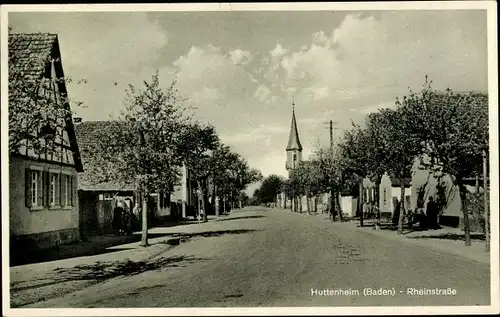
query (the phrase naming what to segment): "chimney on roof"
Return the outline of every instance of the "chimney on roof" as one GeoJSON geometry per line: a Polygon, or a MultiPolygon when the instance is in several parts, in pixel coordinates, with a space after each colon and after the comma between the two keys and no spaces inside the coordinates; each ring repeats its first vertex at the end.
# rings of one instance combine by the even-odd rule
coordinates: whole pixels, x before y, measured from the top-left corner
{"type": "Polygon", "coordinates": [[[80,123],[82,122],[82,118],[80,117],[77,117],[73,118],[73,121],[75,125],[80,123]]]}

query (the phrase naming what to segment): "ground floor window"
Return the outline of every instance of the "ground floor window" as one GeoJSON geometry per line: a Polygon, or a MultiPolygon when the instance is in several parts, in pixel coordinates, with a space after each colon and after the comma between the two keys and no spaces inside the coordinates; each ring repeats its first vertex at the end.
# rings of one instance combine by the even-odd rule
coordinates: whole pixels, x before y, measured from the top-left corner
{"type": "Polygon", "coordinates": [[[30,197],[28,197],[31,206],[35,206],[33,207],[39,206],[39,198],[41,195],[42,188],[41,183],[41,171],[35,170],[30,170],[31,179],[30,186],[30,197]]]}
{"type": "Polygon", "coordinates": [[[60,199],[60,195],[59,188],[60,184],[59,181],[60,175],[56,173],[50,173],[50,199],[49,197],[50,202],[50,206],[55,206],[59,205],[60,199]]]}
{"type": "Polygon", "coordinates": [[[75,187],[76,178],[67,172],[53,169],[45,170],[40,166],[31,166],[26,169],[25,198],[26,206],[34,209],[43,208],[43,206],[54,207],[60,207],[74,206],[76,192],[75,187]]]}

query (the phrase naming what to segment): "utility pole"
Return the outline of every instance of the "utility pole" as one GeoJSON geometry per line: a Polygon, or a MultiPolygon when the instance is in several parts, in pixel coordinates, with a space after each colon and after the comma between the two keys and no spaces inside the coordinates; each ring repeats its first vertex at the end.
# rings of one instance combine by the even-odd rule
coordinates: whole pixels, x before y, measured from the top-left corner
{"type": "MultiPolygon", "coordinates": [[[[148,205],[147,201],[149,194],[145,187],[141,192],[142,204],[142,230],[141,241],[140,245],[143,247],[149,246],[148,241],[148,219],[147,214],[148,210],[148,205]]],[[[143,154],[143,147],[145,144],[145,138],[142,124],[140,121],[135,123],[138,131],[140,148],[141,162],[142,165],[144,161],[143,154]]],[[[141,172],[144,172],[143,168],[141,172]]]]}
{"type": "MultiPolygon", "coordinates": [[[[329,124],[330,146],[330,153],[331,157],[333,157],[334,149],[334,130],[338,130],[337,129],[336,125],[339,123],[330,119],[329,122],[325,122],[325,124],[329,124]]],[[[331,196],[330,200],[330,204],[331,212],[335,212],[336,208],[338,195],[335,190],[334,186],[333,185],[331,188],[330,196],[331,196]]],[[[339,210],[339,218],[342,222],[342,212],[343,211],[339,210]]]]}
{"type": "Polygon", "coordinates": [[[330,135],[330,150],[333,154],[334,136],[334,130],[337,130],[336,124],[337,126],[338,122],[331,120],[329,122],[325,122],[325,124],[329,124],[329,127],[328,127],[330,135]]]}

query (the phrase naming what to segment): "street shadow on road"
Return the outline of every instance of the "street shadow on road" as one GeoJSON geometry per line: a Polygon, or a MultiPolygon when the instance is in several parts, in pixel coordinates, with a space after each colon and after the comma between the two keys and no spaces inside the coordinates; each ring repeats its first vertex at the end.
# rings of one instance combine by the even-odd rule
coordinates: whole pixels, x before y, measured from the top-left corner
{"type": "Polygon", "coordinates": [[[266,216],[258,215],[254,215],[256,216],[247,216],[235,217],[219,219],[216,221],[223,221],[238,220],[249,219],[253,219],[266,218],[266,216]]]}
{"type": "Polygon", "coordinates": [[[99,282],[113,278],[118,277],[132,276],[149,271],[153,271],[171,267],[183,267],[187,264],[208,260],[208,259],[189,256],[172,256],[170,257],[159,257],[144,261],[133,261],[129,259],[118,261],[98,261],[92,264],[79,265],[69,268],[56,268],[52,270],[53,275],[31,281],[31,285],[22,287],[16,287],[16,283],[11,285],[11,291],[19,291],[31,288],[35,288],[73,281],[94,281],[99,282]]]}
{"type": "MultiPolygon", "coordinates": [[[[71,258],[97,255],[126,250],[126,248],[114,249],[109,249],[113,247],[141,241],[141,233],[138,232],[128,236],[107,235],[90,237],[87,241],[83,241],[74,243],[61,245],[55,248],[39,250],[34,250],[30,252],[27,252],[11,250],[10,259],[10,267],[36,263],[48,262],[71,258]]],[[[168,236],[164,233],[149,233],[148,238],[153,239],[168,236]]]]}
{"type": "MultiPolygon", "coordinates": [[[[242,234],[254,232],[259,231],[256,229],[238,229],[234,230],[227,230],[213,231],[209,231],[190,233],[171,233],[167,235],[170,237],[180,240],[180,242],[186,242],[190,240],[191,239],[199,237],[205,238],[216,237],[225,235],[238,234],[242,234]]],[[[168,243],[169,239],[165,242],[168,243]]]]}
{"type": "MultiPolygon", "coordinates": [[[[438,233],[434,234],[415,236],[410,237],[408,238],[415,239],[437,239],[452,240],[465,241],[465,235],[462,233],[445,233],[441,234],[438,233]]],[[[470,235],[472,240],[477,240],[484,241],[485,239],[485,235],[481,233],[471,233],[470,235]]]]}
{"type": "Polygon", "coordinates": [[[31,289],[39,289],[45,287],[54,288],[56,284],[71,283],[78,281],[82,281],[91,284],[99,283],[114,278],[131,276],[150,271],[158,271],[166,268],[183,267],[193,263],[210,260],[210,259],[190,256],[173,256],[169,257],[158,257],[143,261],[133,261],[128,259],[120,261],[106,262],[99,261],[92,264],[84,265],[79,265],[69,268],[55,268],[50,275],[42,278],[31,280],[27,286],[11,284],[11,308],[19,307],[31,304],[40,300],[35,299],[30,301],[23,300],[21,295],[20,300],[16,300],[16,294],[21,294],[31,289]]]}

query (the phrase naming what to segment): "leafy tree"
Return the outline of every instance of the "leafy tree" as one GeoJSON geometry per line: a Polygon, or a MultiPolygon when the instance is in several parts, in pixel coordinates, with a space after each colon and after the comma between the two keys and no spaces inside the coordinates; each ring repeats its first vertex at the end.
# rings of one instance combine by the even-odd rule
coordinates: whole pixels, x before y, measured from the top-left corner
{"type": "Polygon", "coordinates": [[[344,166],[344,179],[353,179],[357,183],[359,188],[358,199],[358,209],[360,213],[360,226],[363,226],[363,179],[368,176],[377,162],[372,161],[369,146],[371,139],[367,130],[362,128],[358,125],[353,124],[353,129],[345,131],[342,141],[338,145],[341,155],[342,166],[344,166]]]}
{"type": "Polygon", "coordinates": [[[217,169],[217,159],[214,159],[214,151],[217,156],[217,149],[220,149],[220,141],[215,129],[212,125],[204,125],[198,122],[189,122],[180,127],[182,131],[178,140],[179,152],[182,158],[191,172],[198,185],[198,192],[201,198],[202,207],[204,211],[203,216],[203,222],[207,222],[208,190],[208,184],[209,180],[217,169]]]}
{"type": "Polygon", "coordinates": [[[262,202],[260,198],[260,189],[258,188],[256,189],[255,189],[253,193],[249,203],[254,206],[260,205],[262,202]]]}
{"type": "Polygon", "coordinates": [[[466,190],[463,179],[472,175],[477,170],[481,163],[483,149],[487,153],[489,149],[488,120],[488,95],[484,93],[473,92],[465,93],[457,93],[449,89],[439,91],[432,89],[432,83],[426,79],[423,89],[418,93],[411,92],[400,103],[401,110],[407,118],[412,118],[411,132],[421,140],[422,151],[425,155],[421,161],[422,168],[431,168],[435,175],[449,174],[453,183],[459,190],[464,221],[465,245],[471,246],[469,219],[469,215],[465,207],[466,201],[466,190]]]}
{"type": "Polygon", "coordinates": [[[372,135],[376,136],[371,143],[372,156],[378,158],[378,168],[373,168],[371,172],[380,177],[385,170],[389,172],[400,181],[401,185],[400,211],[398,223],[398,232],[400,235],[403,231],[403,223],[405,212],[405,179],[412,177],[412,169],[416,157],[420,155],[421,151],[420,140],[416,134],[411,131],[413,122],[411,116],[409,116],[400,108],[395,110],[389,109],[380,110],[378,114],[372,117],[371,125],[368,128],[372,135]]]}
{"type": "MultiPolygon", "coordinates": [[[[66,84],[74,82],[70,77],[66,77],[51,71],[55,64],[60,63],[60,59],[53,59],[49,56],[44,57],[27,59],[19,54],[16,50],[9,50],[8,63],[8,101],[9,127],[8,131],[9,139],[9,152],[26,155],[30,154],[39,157],[52,157],[57,160],[62,158],[62,148],[56,144],[63,144],[63,134],[68,122],[72,120],[72,112],[70,106],[80,106],[81,102],[69,98],[66,89],[66,84]],[[39,75],[37,69],[44,69],[39,75]]],[[[76,83],[85,83],[85,80],[81,80],[76,83]]]]}
{"type": "Polygon", "coordinates": [[[320,161],[314,159],[306,162],[306,167],[306,194],[308,206],[307,207],[308,213],[312,209],[317,213],[317,196],[325,192],[324,187],[324,174],[321,163],[320,161]],[[314,196],[314,206],[311,206],[311,200],[314,196]]]}
{"type": "Polygon", "coordinates": [[[264,178],[258,192],[260,201],[263,203],[271,203],[276,201],[276,196],[280,191],[280,189],[284,181],[284,178],[276,175],[272,174],[264,178]]]}
{"type": "Polygon", "coordinates": [[[94,182],[98,183],[112,179],[119,183],[126,184],[135,184],[137,189],[143,194],[143,222],[142,245],[147,247],[147,203],[146,199],[150,193],[161,191],[171,191],[179,182],[181,160],[179,160],[180,152],[178,141],[181,136],[180,132],[185,123],[186,119],[183,115],[184,109],[181,104],[182,99],[178,97],[174,82],[166,89],[161,88],[157,71],[152,77],[151,82],[144,81],[144,88],[137,88],[130,85],[126,92],[125,109],[116,120],[105,126],[96,137],[89,151],[95,151],[101,155],[92,155],[97,159],[93,163],[94,167],[89,173],[94,182]]]}
{"type": "Polygon", "coordinates": [[[214,183],[217,188],[217,194],[229,197],[239,197],[241,191],[245,190],[249,184],[259,181],[262,177],[261,173],[255,169],[251,169],[245,159],[244,159],[237,153],[231,151],[229,147],[222,144],[220,144],[213,153],[211,166],[213,167],[212,175],[214,183]]]}
{"type": "Polygon", "coordinates": [[[238,199],[240,203],[240,208],[242,208],[244,206],[248,205],[249,198],[245,191],[241,191],[238,197],[238,199]]]}
{"type": "Polygon", "coordinates": [[[307,189],[308,167],[308,161],[300,161],[297,165],[290,173],[289,182],[289,186],[292,194],[292,198],[294,202],[292,205],[293,212],[297,212],[297,210],[302,213],[302,201],[301,197],[307,193],[307,189]],[[295,203],[296,201],[299,203],[295,203]]]}

